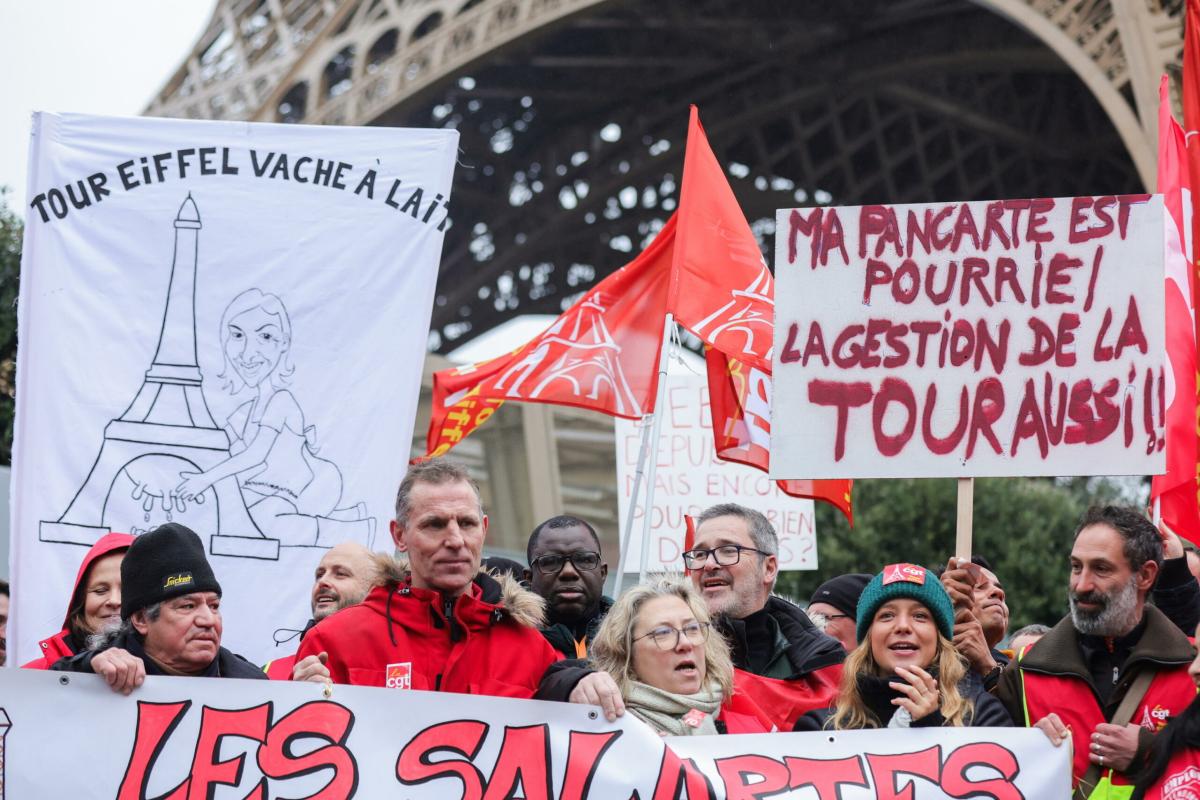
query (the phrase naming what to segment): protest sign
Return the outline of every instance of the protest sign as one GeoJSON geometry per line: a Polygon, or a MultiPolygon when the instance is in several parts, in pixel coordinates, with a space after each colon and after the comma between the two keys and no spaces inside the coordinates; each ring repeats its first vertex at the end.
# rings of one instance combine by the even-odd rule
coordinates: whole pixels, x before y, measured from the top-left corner
{"type": "Polygon", "coordinates": [[[528,800],[604,800],[629,797],[710,800],[771,796],[824,800],[856,800],[895,795],[903,781],[908,800],[935,800],[976,795],[1027,800],[1065,800],[1069,795],[1069,747],[1052,748],[1039,730],[981,728],[712,736],[662,739],[629,713],[610,724],[593,706],[338,685],[326,699],[321,684],[153,677],[127,697],[115,693],[97,676],[0,669],[0,798],[21,800],[51,796],[119,799],[217,797],[409,798],[415,800],[524,797],[528,800]]]}
{"type": "MultiPolygon", "coordinates": [[[[719,460],[714,453],[708,386],[704,376],[668,374],[659,413],[663,415],[659,440],[651,525],[650,570],[681,570],[685,529],[684,514],[696,516],[709,507],[722,502],[735,502],[762,512],[774,526],[779,539],[779,565],[781,570],[812,570],[818,568],[813,501],[786,496],[764,471],[741,464],[719,460]]],[[[642,435],[640,427],[632,421],[617,418],[615,426],[619,519],[627,520],[642,435]]],[[[643,499],[635,510],[629,552],[640,553],[645,504],[643,499]]]]}
{"type": "Polygon", "coordinates": [[[777,212],[772,476],[779,478],[935,477],[1054,475],[1153,474],[1164,470],[1164,410],[1173,390],[1164,372],[1163,217],[1161,196],[1139,195],[911,205],[787,209],[777,212]]]}
{"type": "Polygon", "coordinates": [[[310,577],[325,549],[345,540],[389,550],[388,521],[409,450],[457,142],[457,132],[302,126],[37,114],[33,123],[19,318],[18,382],[12,498],[14,619],[10,625],[10,659],[20,662],[38,655],[37,641],[60,629],[76,569],[88,547],[110,530],[138,534],[168,521],[183,523],[201,535],[223,592],[231,648],[259,661],[274,657],[273,632],[280,628],[302,629],[309,616],[310,577]]]}
{"type": "Polygon", "coordinates": [[[960,727],[837,731],[807,734],[762,734],[718,737],[670,737],[665,740],[673,753],[723,791],[728,800],[774,797],[813,800],[875,800],[879,798],[908,798],[988,796],[1000,800],[1032,800],[1036,798],[1069,798],[1071,791],[1070,746],[1053,747],[1042,732],[1034,729],[960,727]]]}

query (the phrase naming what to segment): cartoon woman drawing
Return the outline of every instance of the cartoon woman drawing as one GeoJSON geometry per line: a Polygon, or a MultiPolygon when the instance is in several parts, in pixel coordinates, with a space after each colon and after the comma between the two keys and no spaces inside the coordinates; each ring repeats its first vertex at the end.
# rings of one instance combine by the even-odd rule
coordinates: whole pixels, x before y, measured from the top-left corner
{"type": "Polygon", "coordinates": [[[315,426],[306,426],[303,411],[288,387],[295,369],[290,358],[292,331],[287,310],[278,296],[251,288],[235,297],[222,314],[220,332],[225,368],[219,376],[232,396],[248,389],[256,393],[229,416],[224,426],[230,440],[230,458],[203,472],[181,472],[176,492],[184,500],[193,500],[223,478],[236,475],[252,518],[262,532],[285,546],[329,547],[351,538],[370,547],[376,525],[361,502],[351,508],[337,508],[342,492],[342,476],[335,463],[317,457],[315,426]]]}

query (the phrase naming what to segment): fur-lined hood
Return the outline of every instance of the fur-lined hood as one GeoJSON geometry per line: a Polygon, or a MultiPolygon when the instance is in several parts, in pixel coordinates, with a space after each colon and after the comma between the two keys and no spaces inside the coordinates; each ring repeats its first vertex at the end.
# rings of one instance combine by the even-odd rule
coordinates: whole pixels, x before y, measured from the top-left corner
{"type": "MultiPolygon", "coordinates": [[[[545,626],[546,614],[544,598],[525,588],[509,575],[493,573],[481,567],[473,580],[481,589],[480,600],[498,606],[517,623],[530,628],[539,629],[545,626]]],[[[410,573],[408,560],[381,553],[374,553],[374,559],[377,575],[374,586],[389,588],[400,588],[410,585],[410,573]]]]}

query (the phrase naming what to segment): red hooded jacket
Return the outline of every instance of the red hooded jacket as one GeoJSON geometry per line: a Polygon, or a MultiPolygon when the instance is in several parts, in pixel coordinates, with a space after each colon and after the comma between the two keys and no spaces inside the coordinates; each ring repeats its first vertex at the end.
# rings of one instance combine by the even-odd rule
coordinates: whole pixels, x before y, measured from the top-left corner
{"type": "MultiPolygon", "coordinates": [[[[41,656],[24,665],[24,669],[47,669],[61,658],[75,655],[76,651],[71,645],[72,639],[69,624],[71,612],[80,602],[80,597],[85,588],[84,584],[92,565],[98,560],[114,552],[127,549],[135,539],[132,535],[123,533],[109,533],[100,538],[86,554],[79,567],[65,615],[62,630],[56,634],[39,642],[41,656]]],[[[79,641],[78,646],[85,644],[79,641]]]]}
{"type": "Polygon", "coordinates": [[[466,592],[447,604],[439,592],[412,587],[405,565],[383,556],[379,558],[383,583],[374,587],[361,604],[346,608],[318,623],[303,638],[296,660],[324,652],[328,654],[327,666],[334,683],[524,698],[532,697],[546,668],[561,657],[539,632],[544,614],[544,601],[509,578],[496,579],[481,571],[466,592]]]}

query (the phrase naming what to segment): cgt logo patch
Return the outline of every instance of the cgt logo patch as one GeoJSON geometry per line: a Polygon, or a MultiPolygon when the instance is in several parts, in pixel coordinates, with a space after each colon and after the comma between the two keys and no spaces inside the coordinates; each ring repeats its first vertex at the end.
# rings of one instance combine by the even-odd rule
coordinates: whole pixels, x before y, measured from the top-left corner
{"type": "Polygon", "coordinates": [[[1169,710],[1164,708],[1160,705],[1155,705],[1153,709],[1145,708],[1140,726],[1154,733],[1156,733],[1164,728],[1170,720],[1170,714],[1169,710]]]}
{"type": "Polygon", "coordinates": [[[886,585],[903,581],[921,585],[925,583],[927,569],[917,565],[904,563],[885,566],[882,584],[886,585]]]}
{"type": "Polygon", "coordinates": [[[385,687],[399,689],[412,689],[412,682],[411,678],[412,668],[411,662],[387,664],[385,673],[385,687]]]}
{"type": "Polygon", "coordinates": [[[194,580],[191,572],[181,572],[166,577],[163,586],[164,590],[193,584],[194,580]]]}

